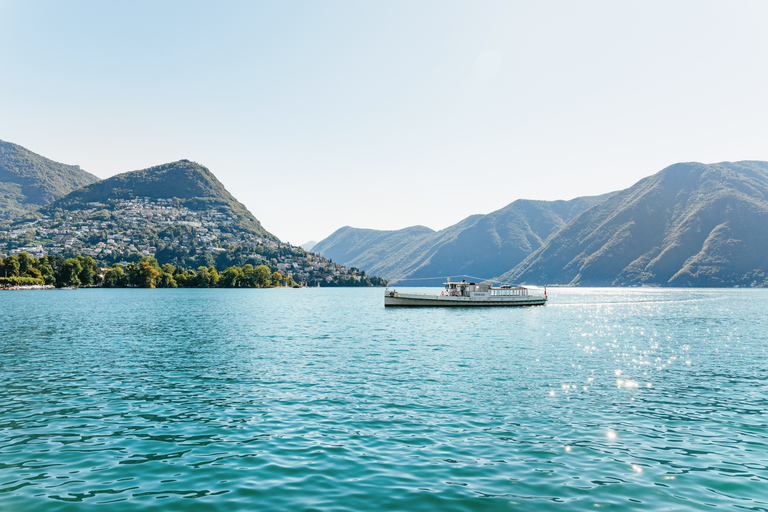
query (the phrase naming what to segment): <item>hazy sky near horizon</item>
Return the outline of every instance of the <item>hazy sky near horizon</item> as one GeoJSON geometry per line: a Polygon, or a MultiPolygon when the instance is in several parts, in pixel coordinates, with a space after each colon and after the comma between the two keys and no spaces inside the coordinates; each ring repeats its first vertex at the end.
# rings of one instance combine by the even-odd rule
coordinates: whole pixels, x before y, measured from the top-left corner
{"type": "Polygon", "coordinates": [[[677,161],[768,160],[768,1],[394,1],[381,2],[329,1],[126,2],[0,0],[0,137],[57,161],[78,165],[101,178],[185,158],[205,165],[275,236],[295,244],[322,239],[344,225],[390,230],[418,224],[440,230],[474,213],[488,213],[520,198],[555,200],[623,189],[677,161]]]}

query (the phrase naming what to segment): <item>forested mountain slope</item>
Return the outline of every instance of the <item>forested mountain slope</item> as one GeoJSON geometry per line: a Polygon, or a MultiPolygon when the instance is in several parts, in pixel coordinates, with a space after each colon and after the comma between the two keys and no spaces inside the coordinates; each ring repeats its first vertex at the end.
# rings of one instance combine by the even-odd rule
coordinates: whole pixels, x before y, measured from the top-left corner
{"type": "Polygon", "coordinates": [[[82,170],[78,167],[59,163],[34,153],[21,146],[0,140],[0,223],[31,210],[38,208],[64,196],[74,190],[99,180],[96,176],[82,170]]]}
{"type": "MultiPolygon", "coordinates": [[[[153,277],[139,278],[138,268],[155,268],[155,274],[165,276],[156,285],[165,287],[186,286],[215,286],[222,271],[222,285],[228,287],[268,286],[278,284],[317,286],[368,286],[385,284],[379,279],[336,264],[279,240],[265,230],[254,216],[232,196],[207,168],[186,159],[146,169],[125,173],[79,189],[44,207],[15,218],[0,228],[0,257],[4,257],[3,264],[12,270],[11,278],[42,277],[24,275],[16,258],[33,258],[54,270],[66,265],[82,264],[98,273],[99,267],[112,266],[115,278],[105,279],[107,286],[155,286],[153,277]]],[[[75,280],[55,278],[57,282],[77,287],[75,280]]],[[[95,278],[90,274],[78,283],[93,284],[95,278]]],[[[43,276],[49,285],[56,272],[49,272],[43,276]]]]}
{"type": "Polygon", "coordinates": [[[146,198],[152,201],[160,199],[171,199],[181,206],[194,210],[204,210],[215,209],[224,214],[232,214],[235,226],[250,233],[272,239],[276,238],[266,231],[246,207],[236,200],[207,168],[197,163],[186,160],[178,161],[142,170],[127,172],[87,186],[75,191],[51,205],[47,209],[84,209],[88,203],[97,202],[106,203],[137,198],[146,198]]]}
{"type": "Polygon", "coordinates": [[[208,169],[194,162],[182,160],[146,169],[124,173],[81,188],[50,204],[11,220],[8,231],[0,231],[0,248],[12,253],[24,250],[38,256],[46,254],[91,256],[107,264],[150,256],[162,262],[185,267],[242,265],[248,262],[257,263],[265,259],[280,261],[300,256],[304,251],[282,243],[273,235],[267,232],[250,212],[232,196],[208,169]]]}

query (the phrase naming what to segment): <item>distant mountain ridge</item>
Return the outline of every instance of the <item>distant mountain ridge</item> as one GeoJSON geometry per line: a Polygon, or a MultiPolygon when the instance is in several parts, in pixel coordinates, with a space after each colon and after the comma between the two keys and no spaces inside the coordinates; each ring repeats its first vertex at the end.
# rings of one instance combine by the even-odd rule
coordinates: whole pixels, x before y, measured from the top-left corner
{"type": "Polygon", "coordinates": [[[313,248],[317,243],[317,241],[311,240],[309,241],[304,243],[299,246],[300,247],[305,250],[311,252],[313,248]]]}
{"type": "Polygon", "coordinates": [[[408,246],[423,235],[435,233],[434,231],[423,226],[416,226],[394,231],[383,231],[368,229],[360,229],[347,226],[339,229],[327,238],[315,245],[312,251],[338,262],[345,261],[358,268],[376,268],[383,267],[382,262],[386,254],[394,253],[408,246]]]}
{"type": "Polygon", "coordinates": [[[342,228],[315,246],[315,252],[346,265],[358,267],[402,284],[432,285],[441,283],[446,276],[485,278],[495,277],[513,267],[540,246],[551,235],[584,210],[604,200],[606,196],[577,198],[569,201],[548,201],[518,200],[501,209],[486,215],[473,215],[452,226],[436,232],[423,226],[416,226],[395,231],[366,230],[348,227],[342,228]]]}
{"type": "Polygon", "coordinates": [[[672,165],[624,190],[601,196],[554,202],[519,200],[491,214],[472,216],[437,233],[422,227],[389,232],[343,227],[315,247],[317,251],[339,262],[374,272],[400,284],[434,285],[447,276],[465,276],[497,282],[583,286],[768,286],[768,161],[744,161],[712,164],[680,163],[672,165]]]}
{"type": "Polygon", "coordinates": [[[76,166],[58,163],[10,142],[0,141],[0,222],[9,220],[14,217],[48,204],[83,186],[96,182],[100,179],[76,166]]]}
{"type": "MultiPolygon", "coordinates": [[[[337,263],[382,276],[399,284],[436,285],[448,277],[523,283],[598,286],[768,286],[768,162],[746,161],[711,164],[676,163],[624,190],[598,196],[561,201],[518,200],[494,212],[470,216],[438,232],[420,225],[392,231],[343,227],[311,249],[337,263]]],[[[294,263],[300,249],[280,242],[203,166],[185,159],[101,180],[75,166],[57,163],[11,143],[0,141],[0,231],[0,251],[66,254],[79,251],[107,261],[150,254],[181,265],[222,265],[265,260],[294,263]]]]}
{"type": "Polygon", "coordinates": [[[501,280],[595,286],[659,285],[668,286],[764,286],[768,274],[768,162],[746,161],[713,164],[689,163],[675,164],[614,195],[578,216],[512,270],[501,276],[501,280]]]}

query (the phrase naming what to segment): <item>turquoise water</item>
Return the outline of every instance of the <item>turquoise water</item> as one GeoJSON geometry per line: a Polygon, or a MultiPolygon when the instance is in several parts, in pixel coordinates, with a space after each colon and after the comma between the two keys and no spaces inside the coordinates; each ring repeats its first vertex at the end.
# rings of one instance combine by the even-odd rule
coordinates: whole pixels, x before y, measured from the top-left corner
{"type": "Polygon", "coordinates": [[[549,289],[550,303],[544,307],[503,309],[384,309],[382,289],[266,290],[101,290],[0,292],[0,510],[581,510],[768,510],[768,290],[549,289]]]}

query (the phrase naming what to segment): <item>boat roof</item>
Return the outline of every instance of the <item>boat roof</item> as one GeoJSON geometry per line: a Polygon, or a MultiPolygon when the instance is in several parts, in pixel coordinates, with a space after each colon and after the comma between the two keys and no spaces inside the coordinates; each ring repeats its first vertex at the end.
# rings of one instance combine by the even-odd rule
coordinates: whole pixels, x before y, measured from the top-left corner
{"type": "Polygon", "coordinates": [[[482,284],[486,285],[494,289],[520,289],[535,290],[539,290],[543,289],[542,287],[533,285],[511,285],[507,284],[503,285],[495,286],[489,283],[483,283],[469,282],[463,281],[453,282],[449,280],[442,284],[446,285],[450,285],[455,286],[461,285],[466,286],[482,284]]]}

